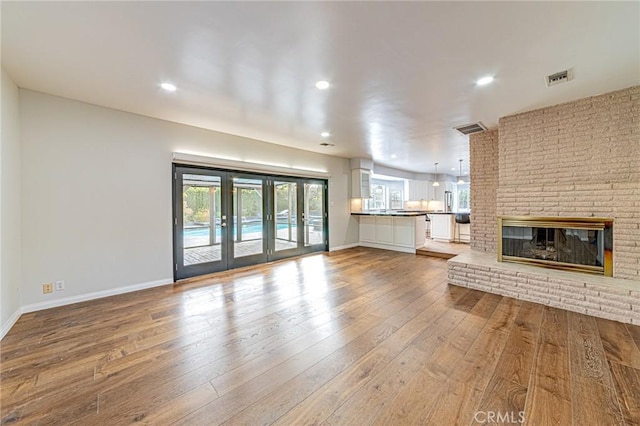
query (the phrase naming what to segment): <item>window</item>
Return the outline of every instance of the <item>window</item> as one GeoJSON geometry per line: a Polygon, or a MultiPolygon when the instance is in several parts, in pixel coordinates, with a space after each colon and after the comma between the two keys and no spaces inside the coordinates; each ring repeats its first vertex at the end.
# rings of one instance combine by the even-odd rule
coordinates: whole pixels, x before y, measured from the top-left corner
{"type": "Polygon", "coordinates": [[[391,190],[390,193],[390,208],[395,210],[396,209],[403,209],[402,191],[396,190],[391,190]]]}
{"type": "Polygon", "coordinates": [[[463,212],[470,212],[470,186],[467,182],[466,184],[461,184],[457,185],[456,196],[456,200],[457,204],[456,211],[463,212]]]}
{"type": "Polygon", "coordinates": [[[376,210],[381,209],[386,209],[387,203],[387,186],[381,185],[373,184],[375,185],[371,185],[371,199],[369,205],[370,209],[376,210]]]}
{"type": "Polygon", "coordinates": [[[379,175],[370,180],[370,198],[366,199],[363,199],[362,207],[364,211],[373,210],[380,210],[399,209],[403,208],[403,192],[405,184],[403,180],[395,178],[393,179],[382,179],[379,175]]]}

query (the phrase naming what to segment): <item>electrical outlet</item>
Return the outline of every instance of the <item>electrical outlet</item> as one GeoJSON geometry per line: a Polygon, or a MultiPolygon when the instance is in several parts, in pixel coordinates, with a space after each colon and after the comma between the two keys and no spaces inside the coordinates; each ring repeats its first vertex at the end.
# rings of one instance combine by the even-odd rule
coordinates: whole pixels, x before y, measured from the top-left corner
{"type": "Polygon", "coordinates": [[[53,284],[51,283],[47,283],[43,284],[43,294],[53,293],[53,284]]]}
{"type": "Polygon", "coordinates": [[[60,291],[64,290],[65,286],[65,284],[64,280],[60,280],[55,282],[55,289],[56,291],[60,291]]]}

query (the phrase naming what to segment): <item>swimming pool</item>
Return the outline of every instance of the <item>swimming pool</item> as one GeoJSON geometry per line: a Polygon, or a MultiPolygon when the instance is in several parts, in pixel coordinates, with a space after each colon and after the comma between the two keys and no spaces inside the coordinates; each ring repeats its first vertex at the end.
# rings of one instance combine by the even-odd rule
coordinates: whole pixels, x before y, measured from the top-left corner
{"type": "MultiPolygon", "coordinates": [[[[199,227],[195,228],[184,228],[184,239],[189,238],[208,237],[210,231],[209,227],[199,227]]],[[[243,234],[260,233],[263,229],[262,224],[257,224],[246,224],[242,226],[242,230],[243,234]]],[[[287,229],[288,224],[277,224],[277,230],[287,229]]],[[[221,233],[221,229],[218,224],[216,227],[216,236],[220,237],[221,233]]],[[[296,225],[292,225],[292,230],[296,230],[296,225]]],[[[234,225],[234,235],[236,230],[237,225],[234,225]]]]}

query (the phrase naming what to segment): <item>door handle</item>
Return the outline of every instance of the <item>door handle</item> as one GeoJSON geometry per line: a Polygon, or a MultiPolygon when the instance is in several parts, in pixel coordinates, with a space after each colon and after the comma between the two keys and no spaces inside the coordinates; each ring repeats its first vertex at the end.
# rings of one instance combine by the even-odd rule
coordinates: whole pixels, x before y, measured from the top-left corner
{"type": "Polygon", "coordinates": [[[222,224],[221,222],[221,227],[226,227],[227,225],[224,221],[222,224]]]}

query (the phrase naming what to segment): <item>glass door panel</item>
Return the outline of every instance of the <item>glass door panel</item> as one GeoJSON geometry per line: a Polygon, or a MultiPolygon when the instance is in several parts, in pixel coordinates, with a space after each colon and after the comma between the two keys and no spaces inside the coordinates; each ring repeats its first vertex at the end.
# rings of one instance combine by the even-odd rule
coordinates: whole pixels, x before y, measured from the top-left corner
{"type": "Polygon", "coordinates": [[[233,208],[233,257],[232,262],[234,267],[266,261],[266,253],[265,210],[264,185],[265,179],[261,177],[234,176],[232,180],[233,208]]]}
{"type": "Polygon", "coordinates": [[[302,254],[302,227],[298,226],[302,221],[302,195],[301,191],[302,185],[298,179],[279,178],[269,180],[268,209],[269,213],[268,256],[269,261],[275,260],[302,254]]]}
{"type": "Polygon", "coordinates": [[[222,195],[225,184],[225,173],[184,167],[175,167],[174,202],[175,242],[174,252],[176,280],[226,269],[227,263],[225,237],[225,217],[223,213],[226,201],[222,195]]]}
{"type": "Polygon", "coordinates": [[[296,182],[290,182],[274,181],[273,185],[274,191],[274,197],[275,239],[275,245],[274,249],[276,252],[285,250],[298,249],[298,230],[297,226],[298,220],[297,190],[298,186],[296,182]]]}
{"type": "Polygon", "coordinates": [[[326,222],[325,213],[325,194],[323,182],[304,182],[303,216],[304,226],[304,246],[308,247],[324,245],[326,240],[325,235],[326,222]]]}
{"type": "Polygon", "coordinates": [[[221,178],[217,176],[208,176],[185,174],[183,178],[183,232],[184,254],[184,264],[188,265],[213,261],[220,261],[222,257],[219,244],[220,238],[220,194],[221,178]]]}

